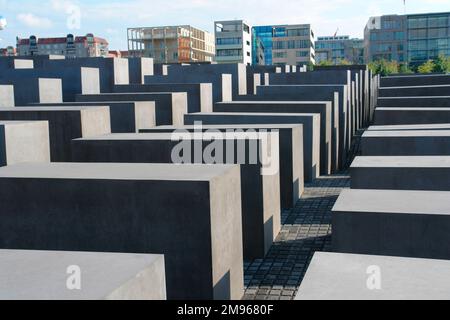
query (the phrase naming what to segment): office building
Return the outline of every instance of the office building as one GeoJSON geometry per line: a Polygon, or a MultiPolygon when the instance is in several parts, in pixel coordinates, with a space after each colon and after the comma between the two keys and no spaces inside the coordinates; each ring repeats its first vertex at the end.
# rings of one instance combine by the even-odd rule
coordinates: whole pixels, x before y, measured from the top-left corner
{"type": "Polygon", "coordinates": [[[17,53],[15,48],[11,46],[9,46],[5,48],[0,48],[0,56],[16,56],[17,53]]]}
{"type": "Polygon", "coordinates": [[[345,61],[354,64],[364,64],[364,39],[352,39],[348,36],[328,36],[326,37],[319,37],[315,43],[316,64],[327,61],[335,65],[337,65],[345,61]]]}
{"type": "Polygon", "coordinates": [[[37,38],[35,35],[31,36],[27,39],[23,39],[17,38],[17,52],[19,56],[48,55],[62,55],[69,58],[94,57],[108,57],[109,47],[108,42],[104,39],[96,37],[92,34],[88,34],[85,36],[74,37],[71,33],[65,37],[53,38],[37,38]]]}
{"type": "Polygon", "coordinates": [[[252,62],[252,39],[250,26],[244,20],[233,20],[231,21],[219,21],[215,22],[215,34],[216,56],[215,61],[218,63],[243,63],[250,66],[252,62]]]}
{"type": "MultiPolygon", "coordinates": [[[[257,26],[252,28],[253,38],[258,39],[262,42],[265,49],[265,65],[298,65],[315,64],[315,36],[310,24],[300,24],[298,25],[285,25],[263,26],[257,26]]],[[[259,43],[254,39],[253,53],[255,54],[258,49],[255,44],[259,43]]],[[[255,57],[252,64],[257,64],[255,57]]]]}
{"type": "Polygon", "coordinates": [[[128,28],[128,48],[129,56],[136,57],[148,57],[153,58],[155,63],[179,63],[202,62],[212,62],[215,54],[214,37],[211,33],[195,28],[189,25],[183,25],[181,26],[170,26],[154,27],[132,28],[128,28]]]}
{"type": "Polygon", "coordinates": [[[366,58],[368,62],[383,59],[409,63],[413,65],[418,65],[430,59],[434,59],[441,55],[450,56],[450,12],[436,13],[401,15],[393,15],[370,18],[365,29],[365,42],[366,58]]]}

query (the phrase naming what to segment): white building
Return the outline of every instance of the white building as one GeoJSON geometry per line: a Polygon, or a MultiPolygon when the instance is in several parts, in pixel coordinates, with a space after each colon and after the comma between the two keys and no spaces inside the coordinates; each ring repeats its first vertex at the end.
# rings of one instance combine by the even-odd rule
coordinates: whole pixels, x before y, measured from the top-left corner
{"type": "Polygon", "coordinates": [[[232,21],[219,21],[215,22],[215,32],[216,54],[216,63],[243,63],[250,66],[252,62],[252,44],[251,27],[245,21],[239,20],[234,20],[232,21]]]}

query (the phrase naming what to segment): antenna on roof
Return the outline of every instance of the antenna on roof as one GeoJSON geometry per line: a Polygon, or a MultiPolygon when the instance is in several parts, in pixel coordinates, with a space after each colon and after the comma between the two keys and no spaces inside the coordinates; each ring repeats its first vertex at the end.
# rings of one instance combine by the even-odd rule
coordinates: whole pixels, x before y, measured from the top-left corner
{"type": "Polygon", "coordinates": [[[338,27],[334,35],[334,37],[337,37],[339,31],[339,27],[338,27]]]}

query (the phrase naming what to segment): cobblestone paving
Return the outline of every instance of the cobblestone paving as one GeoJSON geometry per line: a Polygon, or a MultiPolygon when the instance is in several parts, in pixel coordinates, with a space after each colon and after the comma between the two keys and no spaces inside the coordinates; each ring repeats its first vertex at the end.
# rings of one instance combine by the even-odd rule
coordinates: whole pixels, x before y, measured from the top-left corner
{"type": "Polygon", "coordinates": [[[321,178],[306,187],[305,193],[294,209],[283,213],[282,219],[283,227],[281,232],[265,259],[261,260],[256,260],[249,264],[245,264],[245,293],[244,300],[292,300],[295,296],[315,251],[329,251],[331,243],[331,210],[339,195],[342,190],[350,187],[350,178],[346,173],[321,178]]]}

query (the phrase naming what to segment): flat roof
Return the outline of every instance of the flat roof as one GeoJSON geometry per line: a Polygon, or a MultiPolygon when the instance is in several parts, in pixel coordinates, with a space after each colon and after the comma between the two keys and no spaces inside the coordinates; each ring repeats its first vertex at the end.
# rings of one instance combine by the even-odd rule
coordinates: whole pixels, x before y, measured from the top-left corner
{"type": "Polygon", "coordinates": [[[356,157],[351,166],[353,168],[450,168],[450,156],[360,156],[356,157]]]}

